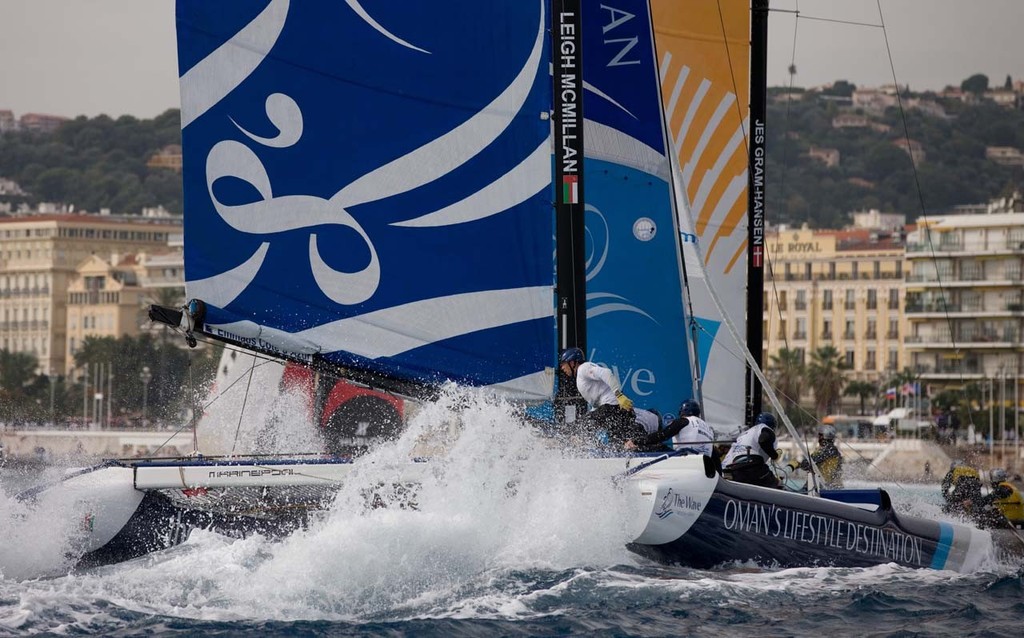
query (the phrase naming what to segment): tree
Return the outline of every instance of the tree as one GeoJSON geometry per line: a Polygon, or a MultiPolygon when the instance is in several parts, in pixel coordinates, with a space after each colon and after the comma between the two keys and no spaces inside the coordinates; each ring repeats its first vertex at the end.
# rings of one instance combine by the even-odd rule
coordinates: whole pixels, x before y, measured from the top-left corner
{"type": "Polygon", "coordinates": [[[844,391],[844,396],[854,396],[859,398],[860,407],[859,414],[866,414],[866,410],[865,403],[867,398],[877,396],[878,388],[876,384],[866,381],[855,380],[848,383],[844,391]]]}
{"type": "Polygon", "coordinates": [[[979,95],[980,95],[987,91],[989,86],[989,78],[983,74],[974,74],[961,82],[961,90],[979,95]]]}
{"type": "Polygon", "coordinates": [[[851,97],[853,92],[857,89],[856,85],[844,80],[836,80],[829,89],[822,91],[825,94],[846,97],[851,97]]]}
{"type": "Polygon", "coordinates": [[[770,363],[767,375],[773,386],[786,404],[787,413],[791,412],[790,408],[798,405],[803,388],[805,373],[805,367],[801,353],[796,349],[782,348],[775,354],[770,356],[770,363]]]}
{"type": "Polygon", "coordinates": [[[837,401],[846,383],[844,374],[845,362],[839,351],[832,345],[828,345],[819,348],[813,352],[808,370],[812,389],[815,396],[817,415],[821,417],[832,412],[837,401]]]}
{"type": "Polygon", "coordinates": [[[26,387],[35,380],[38,361],[34,354],[22,352],[11,352],[5,349],[0,351],[0,386],[12,395],[24,394],[26,387]]]}

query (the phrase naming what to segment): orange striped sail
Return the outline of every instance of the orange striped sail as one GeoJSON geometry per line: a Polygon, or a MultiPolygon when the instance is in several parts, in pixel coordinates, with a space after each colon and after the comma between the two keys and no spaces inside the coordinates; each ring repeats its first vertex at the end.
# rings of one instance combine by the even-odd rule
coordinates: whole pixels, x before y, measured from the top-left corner
{"type": "Polygon", "coordinates": [[[704,409],[708,419],[716,427],[730,429],[742,423],[745,364],[738,345],[728,334],[706,287],[714,287],[740,334],[746,330],[746,282],[749,88],[750,64],[750,8],[748,0],[651,0],[652,15],[659,66],[667,138],[675,160],[676,197],[690,292],[698,327],[697,356],[701,362],[704,409]]]}

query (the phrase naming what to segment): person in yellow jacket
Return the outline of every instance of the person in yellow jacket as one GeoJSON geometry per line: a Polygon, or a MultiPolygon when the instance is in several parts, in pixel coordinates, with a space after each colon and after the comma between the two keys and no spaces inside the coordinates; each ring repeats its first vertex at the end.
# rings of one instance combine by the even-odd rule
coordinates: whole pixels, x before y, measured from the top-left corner
{"type": "Polygon", "coordinates": [[[990,471],[992,503],[1013,526],[1020,528],[1024,527],[1024,498],[1019,490],[1009,481],[1006,470],[999,468],[990,471]]]}
{"type": "MultiPolygon", "coordinates": [[[[825,424],[818,428],[818,449],[811,454],[811,459],[820,472],[821,485],[826,489],[841,489],[843,485],[843,457],[835,443],[836,433],[834,426],[825,424]]],[[[810,471],[810,462],[806,458],[803,462],[792,461],[788,464],[790,468],[810,471]]]]}

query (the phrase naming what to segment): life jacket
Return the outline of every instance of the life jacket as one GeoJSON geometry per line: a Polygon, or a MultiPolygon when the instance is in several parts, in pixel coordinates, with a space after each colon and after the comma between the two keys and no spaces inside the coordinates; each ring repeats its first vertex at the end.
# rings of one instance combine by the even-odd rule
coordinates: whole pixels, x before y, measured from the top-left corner
{"type": "Polygon", "coordinates": [[[960,479],[968,477],[975,478],[980,480],[980,474],[975,468],[967,466],[961,466],[953,469],[952,472],[951,483],[955,485],[960,479]]]}
{"type": "Polygon", "coordinates": [[[1008,487],[1012,490],[1012,494],[1008,498],[995,500],[994,503],[1008,520],[1015,524],[1019,524],[1024,523],[1024,498],[1019,490],[1011,483],[1005,481],[998,484],[1008,487]]]}
{"type": "Polygon", "coordinates": [[[761,431],[769,426],[763,424],[759,424],[750,428],[740,435],[732,445],[723,462],[723,466],[727,467],[733,463],[738,458],[742,456],[758,456],[762,458],[766,464],[771,458],[768,452],[762,449],[759,443],[759,439],[761,431]]]}
{"type": "Polygon", "coordinates": [[[717,436],[714,429],[701,418],[696,416],[686,416],[687,423],[673,439],[673,448],[678,450],[685,448],[696,450],[707,456],[711,456],[713,451],[713,442],[717,436]]]}
{"type": "Polygon", "coordinates": [[[821,446],[812,456],[812,457],[820,472],[822,482],[827,489],[841,489],[843,485],[843,459],[837,447],[833,444],[829,445],[821,446]]]}

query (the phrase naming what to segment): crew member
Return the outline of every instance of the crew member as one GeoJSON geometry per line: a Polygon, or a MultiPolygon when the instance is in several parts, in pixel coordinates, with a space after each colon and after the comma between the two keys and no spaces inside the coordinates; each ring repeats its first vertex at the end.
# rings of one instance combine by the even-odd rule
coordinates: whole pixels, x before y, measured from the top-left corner
{"type": "Polygon", "coordinates": [[[680,406],[680,416],[672,421],[664,428],[649,434],[644,438],[627,441],[625,445],[627,449],[635,449],[648,450],[665,442],[671,440],[673,448],[677,450],[685,450],[713,457],[713,444],[716,435],[712,427],[701,418],[701,409],[699,403],[691,399],[683,402],[680,406]]]}
{"type": "Polygon", "coordinates": [[[1019,528],[1024,528],[1024,497],[1014,484],[1009,481],[1007,471],[1001,468],[995,468],[990,472],[991,486],[991,493],[994,497],[993,504],[1012,526],[1019,528]]]}
{"type": "MultiPolygon", "coordinates": [[[[810,458],[819,471],[822,487],[826,489],[841,489],[843,485],[843,458],[835,443],[836,431],[832,425],[825,424],[818,428],[818,448],[812,453],[810,458]]],[[[809,471],[812,465],[806,458],[803,462],[792,461],[788,464],[790,468],[809,471]]]]}
{"type": "Polygon", "coordinates": [[[631,399],[621,391],[619,382],[613,371],[608,368],[586,361],[583,351],[577,347],[565,349],[560,358],[560,369],[568,378],[573,380],[579,393],[592,409],[581,420],[581,433],[601,438],[606,437],[608,445],[622,447],[627,440],[641,438],[646,435],[645,429],[637,424],[631,399]]]}
{"type": "Polygon", "coordinates": [[[761,413],[756,419],[754,425],[739,435],[722,462],[725,477],[739,482],[775,488],[779,487],[779,481],[769,464],[780,456],[775,446],[776,438],[774,431],[775,419],[771,413],[761,413]]]}

